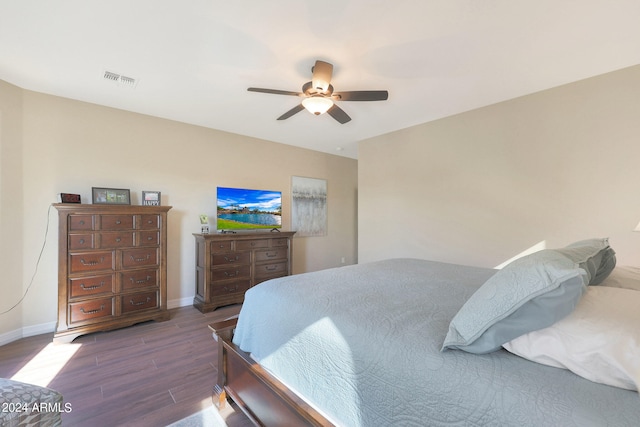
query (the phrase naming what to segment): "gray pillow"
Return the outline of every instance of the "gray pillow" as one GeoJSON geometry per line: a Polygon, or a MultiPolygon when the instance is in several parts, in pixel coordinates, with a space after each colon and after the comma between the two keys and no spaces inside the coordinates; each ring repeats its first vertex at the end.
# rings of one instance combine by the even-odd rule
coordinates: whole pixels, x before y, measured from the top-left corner
{"type": "Polygon", "coordinates": [[[571,244],[562,249],[557,250],[562,253],[579,264],[580,268],[585,269],[589,275],[588,285],[598,285],[611,273],[616,264],[615,252],[609,245],[608,238],[592,239],[579,241],[571,244]]]}
{"type": "MultiPolygon", "coordinates": [[[[571,313],[586,290],[586,285],[589,279],[588,274],[585,269],[579,267],[577,262],[556,250],[542,250],[514,261],[498,272],[483,284],[463,306],[451,321],[442,349],[457,349],[480,354],[495,351],[505,343],[523,334],[547,327],[571,313]]],[[[599,252],[601,248],[593,248],[589,250],[580,250],[580,256],[573,253],[575,259],[580,259],[584,261],[599,252]]]]}

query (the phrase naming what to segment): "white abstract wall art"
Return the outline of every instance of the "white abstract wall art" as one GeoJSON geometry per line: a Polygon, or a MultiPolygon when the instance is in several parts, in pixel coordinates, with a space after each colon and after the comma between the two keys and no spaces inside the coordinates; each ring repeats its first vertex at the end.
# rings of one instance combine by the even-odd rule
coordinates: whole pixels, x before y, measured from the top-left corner
{"type": "Polygon", "coordinates": [[[301,236],[325,236],[327,232],[327,180],[321,179],[292,176],[292,197],[291,212],[292,230],[296,231],[296,237],[301,236]]]}

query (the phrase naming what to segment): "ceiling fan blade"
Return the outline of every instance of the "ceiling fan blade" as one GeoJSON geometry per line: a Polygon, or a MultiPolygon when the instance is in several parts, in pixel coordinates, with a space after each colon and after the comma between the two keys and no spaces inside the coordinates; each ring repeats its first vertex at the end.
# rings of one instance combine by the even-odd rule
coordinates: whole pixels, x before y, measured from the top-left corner
{"type": "Polygon", "coordinates": [[[312,70],[312,82],[313,88],[321,92],[327,92],[332,77],[333,65],[329,63],[322,61],[317,60],[312,70]]]}
{"type": "Polygon", "coordinates": [[[279,117],[278,118],[277,120],[284,120],[303,110],[304,108],[305,107],[301,104],[298,105],[285,113],[279,117]]]}
{"type": "Polygon", "coordinates": [[[259,88],[258,88],[251,87],[247,89],[248,91],[265,93],[272,94],[284,95],[297,96],[303,96],[305,95],[299,92],[287,91],[271,89],[259,88]]]}
{"type": "Polygon", "coordinates": [[[336,120],[342,124],[344,124],[350,121],[351,119],[344,110],[343,110],[335,104],[332,107],[327,110],[327,113],[331,116],[336,120]]]}
{"type": "Polygon", "coordinates": [[[380,101],[388,99],[388,91],[384,90],[378,90],[374,91],[352,91],[340,92],[334,93],[332,97],[342,101],[380,101]]]}

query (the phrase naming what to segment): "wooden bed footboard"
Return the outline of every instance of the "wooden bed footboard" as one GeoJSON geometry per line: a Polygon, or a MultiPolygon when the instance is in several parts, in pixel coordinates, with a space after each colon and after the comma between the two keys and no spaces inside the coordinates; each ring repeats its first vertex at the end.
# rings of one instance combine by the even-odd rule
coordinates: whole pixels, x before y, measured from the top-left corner
{"type": "Polygon", "coordinates": [[[217,381],[214,387],[213,398],[214,403],[219,409],[223,409],[230,397],[241,409],[256,425],[265,426],[334,426],[328,420],[253,360],[248,353],[244,352],[232,342],[233,334],[238,319],[230,319],[209,325],[218,346],[218,357],[217,364],[218,370],[217,381]]]}

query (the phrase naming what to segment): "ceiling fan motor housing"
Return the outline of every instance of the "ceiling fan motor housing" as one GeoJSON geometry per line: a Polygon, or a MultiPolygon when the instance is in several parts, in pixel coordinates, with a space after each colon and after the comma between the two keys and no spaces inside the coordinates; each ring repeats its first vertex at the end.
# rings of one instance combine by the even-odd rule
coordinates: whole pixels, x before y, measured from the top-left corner
{"type": "Polygon", "coordinates": [[[312,82],[306,82],[302,88],[302,92],[307,96],[321,96],[330,97],[333,93],[334,88],[330,83],[326,91],[318,90],[318,88],[314,88],[312,82]]]}
{"type": "Polygon", "coordinates": [[[314,88],[318,91],[323,92],[327,91],[332,77],[333,71],[333,65],[325,61],[317,60],[312,68],[312,83],[314,88]]]}

